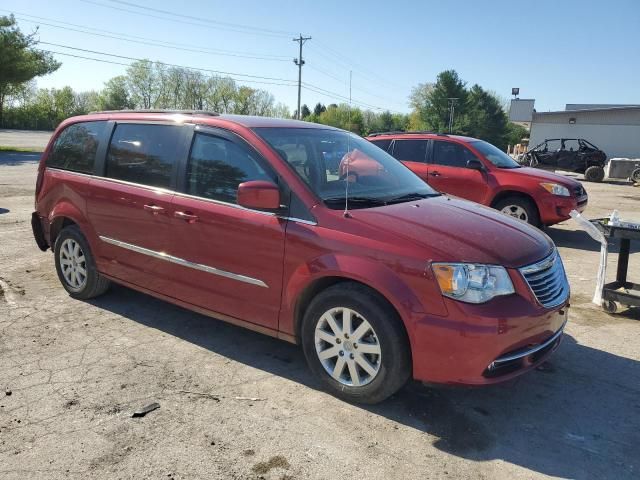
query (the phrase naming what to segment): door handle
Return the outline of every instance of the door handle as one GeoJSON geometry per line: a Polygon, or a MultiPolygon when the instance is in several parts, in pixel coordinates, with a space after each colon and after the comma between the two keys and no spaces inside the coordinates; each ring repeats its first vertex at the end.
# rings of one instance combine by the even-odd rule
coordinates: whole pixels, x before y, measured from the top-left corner
{"type": "Polygon", "coordinates": [[[145,211],[147,211],[155,215],[160,214],[158,213],[163,213],[165,209],[162,207],[156,205],[150,204],[145,204],[143,207],[145,211]]]}
{"type": "Polygon", "coordinates": [[[198,216],[187,212],[176,211],[175,213],[174,211],[174,217],[180,219],[185,220],[186,222],[191,224],[196,222],[198,220],[198,216]]]}
{"type": "Polygon", "coordinates": [[[436,177],[440,176],[441,174],[437,171],[432,171],[434,172],[429,172],[429,175],[436,177]]]}

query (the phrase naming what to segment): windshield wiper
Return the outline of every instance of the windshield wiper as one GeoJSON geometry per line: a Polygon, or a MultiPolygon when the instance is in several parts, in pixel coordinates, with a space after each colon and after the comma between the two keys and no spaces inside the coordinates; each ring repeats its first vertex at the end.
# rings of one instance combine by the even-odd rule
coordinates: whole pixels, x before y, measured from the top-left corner
{"type": "Polygon", "coordinates": [[[421,200],[426,198],[440,196],[441,194],[436,192],[432,193],[424,193],[412,192],[410,193],[387,199],[387,203],[391,204],[392,203],[399,203],[409,201],[421,200]]]}
{"type": "MultiPolygon", "coordinates": [[[[370,206],[376,206],[387,205],[388,202],[379,198],[372,197],[368,197],[348,196],[348,205],[356,205],[361,207],[370,206]]],[[[345,201],[345,196],[339,197],[331,197],[324,199],[324,203],[340,204],[344,205],[345,201]]]]}

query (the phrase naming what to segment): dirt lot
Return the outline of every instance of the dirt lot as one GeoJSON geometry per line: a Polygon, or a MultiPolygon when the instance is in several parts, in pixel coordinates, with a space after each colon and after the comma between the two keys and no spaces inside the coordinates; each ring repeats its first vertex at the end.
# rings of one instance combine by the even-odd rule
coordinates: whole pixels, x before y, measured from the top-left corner
{"type": "MultiPolygon", "coordinates": [[[[0,463],[0,478],[228,479],[443,478],[529,479],[542,477],[631,479],[640,477],[640,313],[635,311],[609,316],[590,303],[598,259],[598,245],[569,223],[546,230],[561,249],[572,287],[572,307],[564,343],[546,367],[505,385],[480,389],[433,387],[411,384],[387,402],[374,408],[349,405],[322,392],[308,371],[297,347],[207,318],[118,286],[92,302],[73,301],[58,284],[50,252],[40,253],[31,236],[29,218],[32,208],[37,155],[0,154],[0,463]],[[156,401],[161,407],[142,418],[130,418],[133,410],[156,401]]],[[[618,207],[623,217],[640,219],[640,189],[629,186],[585,184],[591,196],[588,216],[596,218],[618,207]]],[[[632,256],[632,275],[640,271],[640,253],[632,256]]]]}
{"type": "Polygon", "coordinates": [[[44,150],[53,132],[47,131],[5,130],[7,129],[0,129],[0,146],[28,149],[44,150]]]}

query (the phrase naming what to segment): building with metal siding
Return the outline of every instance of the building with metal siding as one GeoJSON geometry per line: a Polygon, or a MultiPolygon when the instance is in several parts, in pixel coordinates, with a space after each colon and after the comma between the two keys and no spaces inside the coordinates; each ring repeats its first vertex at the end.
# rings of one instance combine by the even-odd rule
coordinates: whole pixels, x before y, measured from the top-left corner
{"type": "Polygon", "coordinates": [[[551,112],[532,112],[530,139],[529,144],[531,148],[547,139],[558,138],[583,138],[597,146],[605,152],[609,158],[619,157],[640,158],[640,106],[608,106],[604,108],[597,106],[599,108],[592,108],[551,112]]]}

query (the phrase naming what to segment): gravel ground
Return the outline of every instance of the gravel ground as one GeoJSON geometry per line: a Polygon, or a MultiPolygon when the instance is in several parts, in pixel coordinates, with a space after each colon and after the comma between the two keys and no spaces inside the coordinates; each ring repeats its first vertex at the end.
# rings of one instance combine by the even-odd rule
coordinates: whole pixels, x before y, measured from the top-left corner
{"type": "MultiPolygon", "coordinates": [[[[640,312],[628,310],[612,317],[590,303],[598,259],[598,246],[570,222],[546,230],[561,249],[572,287],[572,307],[564,343],[545,367],[507,384],[486,388],[453,388],[411,384],[381,406],[369,407],[350,405],[323,393],[307,369],[298,347],[190,312],[122,287],[115,287],[103,297],[89,302],[71,300],[58,283],[51,253],[38,251],[30,231],[37,155],[0,154],[0,478],[84,479],[89,478],[138,479],[319,479],[352,478],[389,479],[421,478],[526,479],[547,477],[636,479],[640,474],[640,312]],[[156,401],[161,407],[142,418],[131,418],[132,411],[156,401]]],[[[620,184],[585,184],[591,196],[588,217],[604,216],[617,207],[623,217],[639,219],[640,189],[620,184]]],[[[634,254],[631,263],[631,275],[640,271],[640,255],[634,254]]]]}

